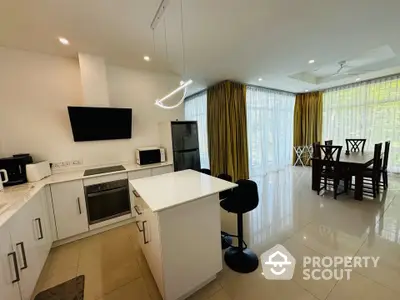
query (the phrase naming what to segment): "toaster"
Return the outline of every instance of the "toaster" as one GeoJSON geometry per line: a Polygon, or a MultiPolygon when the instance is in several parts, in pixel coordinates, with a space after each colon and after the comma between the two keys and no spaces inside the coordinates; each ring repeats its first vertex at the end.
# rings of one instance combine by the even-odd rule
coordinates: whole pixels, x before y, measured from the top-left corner
{"type": "Polygon", "coordinates": [[[50,163],[47,161],[44,161],[40,162],[26,165],[26,170],[27,178],[28,182],[35,182],[40,180],[46,177],[51,175],[50,163]]]}

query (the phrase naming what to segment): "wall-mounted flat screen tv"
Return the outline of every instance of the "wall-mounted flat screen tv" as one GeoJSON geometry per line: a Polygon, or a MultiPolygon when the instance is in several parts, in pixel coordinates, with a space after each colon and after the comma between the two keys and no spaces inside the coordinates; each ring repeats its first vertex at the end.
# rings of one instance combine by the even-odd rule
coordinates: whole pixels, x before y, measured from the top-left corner
{"type": "Polygon", "coordinates": [[[93,107],[85,107],[69,106],[68,109],[70,121],[75,143],[76,142],[104,140],[129,139],[132,137],[132,109],[126,108],[93,107]]]}

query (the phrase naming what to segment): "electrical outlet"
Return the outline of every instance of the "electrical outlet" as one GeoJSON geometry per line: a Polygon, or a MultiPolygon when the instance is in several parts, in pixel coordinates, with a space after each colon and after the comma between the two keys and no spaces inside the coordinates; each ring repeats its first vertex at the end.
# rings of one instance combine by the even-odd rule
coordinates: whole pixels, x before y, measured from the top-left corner
{"type": "Polygon", "coordinates": [[[76,159],[78,160],[64,161],[60,162],[56,162],[52,163],[52,169],[57,169],[69,167],[74,166],[82,165],[82,163],[83,163],[81,159],[76,159]]]}
{"type": "Polygon", "coordinates": [[[72,161],[72,165],[75,165],[73,166],[78,165],[82,165],[83,163],[84,162],[80,159],[78,160],[74,160],[72,161]]]}

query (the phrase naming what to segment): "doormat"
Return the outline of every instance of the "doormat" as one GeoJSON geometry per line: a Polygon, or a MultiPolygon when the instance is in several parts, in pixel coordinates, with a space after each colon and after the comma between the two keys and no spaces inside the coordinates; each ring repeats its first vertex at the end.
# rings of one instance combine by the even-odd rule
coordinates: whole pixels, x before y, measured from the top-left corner
{"type": "Polygon", "coordinates": [[[82,275],[77,277],[56,286],[44,291],[39,293],[34,299],[35,300],[84,300],[84,285],[85,279],[84,275],[82,275]]]}

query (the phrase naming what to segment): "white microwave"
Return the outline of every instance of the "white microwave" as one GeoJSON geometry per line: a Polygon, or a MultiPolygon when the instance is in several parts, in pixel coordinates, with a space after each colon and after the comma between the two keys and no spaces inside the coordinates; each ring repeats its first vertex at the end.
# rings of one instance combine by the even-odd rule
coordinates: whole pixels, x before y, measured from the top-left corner
{"type": "Polygon", "coordinates": [[[145,148],[140,148],[136,149],[136,163],[139,165],[145,165],[164,162],[166,161],[165,149],[164,148],[152,147],[147,147],[145,148]]]}

